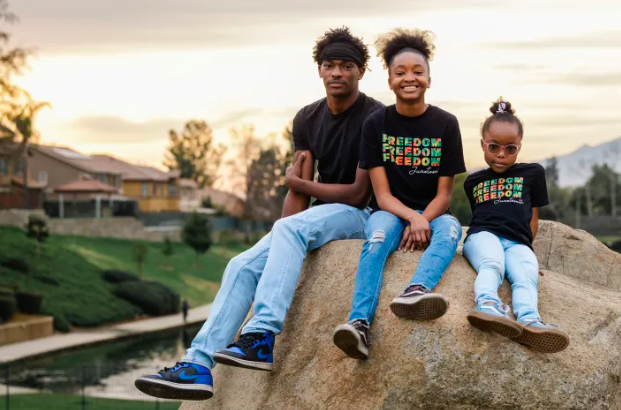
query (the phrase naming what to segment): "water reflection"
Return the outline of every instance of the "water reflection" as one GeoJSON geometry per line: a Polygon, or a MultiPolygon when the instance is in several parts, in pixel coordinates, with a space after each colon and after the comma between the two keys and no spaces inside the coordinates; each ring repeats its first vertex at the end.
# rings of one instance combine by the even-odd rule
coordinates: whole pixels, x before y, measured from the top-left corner
{"type": "Polygon", "coordinates": [[[88,395],[103,397],[129,398],[141,394],[133,386],[134,379],[141,374],[152,373],[164,366],[171,366],[183,357],[187,348],[200,329],[199,324],[185,328],[134,337],[124,340],[57,354],[48,357],[26,361],[22,363],[11,365],[9,372],[10,385],[30,388],[57,393],[77,393],[83,390],[88,395]]]}

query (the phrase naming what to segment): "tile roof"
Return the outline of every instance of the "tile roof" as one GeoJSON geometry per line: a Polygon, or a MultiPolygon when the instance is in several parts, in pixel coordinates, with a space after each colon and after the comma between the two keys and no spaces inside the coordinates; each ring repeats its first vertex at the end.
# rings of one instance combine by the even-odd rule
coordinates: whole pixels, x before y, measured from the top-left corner
{"type": "Polygon", "coordinates": [[[82,154],[70,148],[40,145],[32,145],[31,147],[46,155],[73,166],[87,172],[96,173],[120,174],[123,172],[120,171],[109,162],[101,159],[96,156],[82,154]]]}
{"type": "Polygon", "coordinates": [[[56,187],[54,191],[57,192],[96,192],[115,193],[119,191],[118,189],[109,185],[103,183],[97,180],[84,179],[82,180],[78,180],[56,187]]]}

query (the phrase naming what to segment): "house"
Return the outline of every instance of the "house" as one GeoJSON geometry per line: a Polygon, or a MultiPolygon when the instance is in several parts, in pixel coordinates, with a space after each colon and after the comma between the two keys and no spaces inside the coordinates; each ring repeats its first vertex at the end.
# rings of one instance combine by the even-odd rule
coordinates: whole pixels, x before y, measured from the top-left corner
{"type": "Polygon", "coordinates": [[[240,198],[230,193],[217,190],[209,187],[205,187],[198,191],[198,193],[201,202],[207,198],[209,198],[213,207],[219,207],[224,209],[230,216],[241,217],[244,215],[244,201],[240,198]]]}
{"type": "Polygon", "coordinates": [[[180,211],[179,176],[179,172],[168,173],[149,166],[134,165],[109,155],[96,154],[91,156],[97,159],[98,162],[105,163],[109,168],[121,173],[122,177],[122,191],[124,196],[135,199],[141,212],[148,213],[168,211],[180,211]]]}
{"type": "MultiPolygon", "coordinates": [[[[0,209],[36,209],[42,207],[43,189],[46,184],[38,182],[32,178],[32,172],[31,161],[26,161],[26,157],[23,155],[16,156],[16,151],[19,150],[19,144],[15,143],[4,143],[0,145],[0,209]],[[27,170],[27,183],[24,183],[24,171],[27,170]],[[25,185],[27,189],[25,193],[25,185]]],[[[29,150],[29,158],[32,152],[29,150]]]]}
{"type": "Polygon", "coordinates": [[[52,193],[57,187],[77,181],[86,180],[97,180],[103,184],[117,189],[118,193],[121,194],[122,182],[122,172],[111,166],[106,161],[102,161],[94,156],[82,154],[70,148],[40,145],[31,145],[32,156],[29,162],[33,173],[33,179],[46,184],[46,193],[52,193]]]}
{"type": "Polygon", "coordinates": [[[180,205],[180,210],[183,212],[192,212],[197,210],[202,207],[201,200],[199,196],[198,188],[198,184],[193,180],[184,178],[180,178],[179,181],[180,205]]]}

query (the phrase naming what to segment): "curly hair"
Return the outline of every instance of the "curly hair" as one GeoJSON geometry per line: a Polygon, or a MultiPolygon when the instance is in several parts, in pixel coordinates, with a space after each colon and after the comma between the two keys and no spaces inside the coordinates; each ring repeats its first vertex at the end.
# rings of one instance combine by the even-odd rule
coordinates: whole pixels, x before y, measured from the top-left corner
{"type": "Polygon", "coordinates": [[[481,127],[481,135],[483,136],[489,129],[490,125],[494,122],[503,122],[515,124],[518,128],[519,137],[523,137],[523,123],[515,114],[515,110],[510,102],[504,100],[501,96],[498,100],[493,103],[489,110],[493,114],[485,120],[481,127]]]}
{"type": "Polygon", "coordinates": [[[339,28],[327,30],[322,37],[317,38],[313,51],[313,60],[317,65],[321,65],[322,61],[319,61],[319,57],[326,46],[337,42],[348,43],[357,49],[361,53],[364,64],[361,68],[367,69],[370,57],[369,52],[367,47],[360,38],[353,36],[348,27],[344,26],[339,28]]]}
{"type": "Polygon", "coordinates": [[[416,29],[395,28],[389,32],[379,36],[375,42],[375,46],[377,50],[377,55],[383,60],[384,68],[388,69],[394,58],[403,50],[410,49],[420,53],[425,59],[429,67],[429,61],[433,60],[435,49],[434,41],[436,35],[431,31],[416,29]]]}

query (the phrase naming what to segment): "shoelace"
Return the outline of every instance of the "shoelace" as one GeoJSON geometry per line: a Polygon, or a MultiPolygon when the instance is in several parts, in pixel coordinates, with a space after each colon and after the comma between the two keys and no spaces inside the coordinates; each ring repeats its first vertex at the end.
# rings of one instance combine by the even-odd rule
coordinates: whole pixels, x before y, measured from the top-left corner
{"type": "Polygon", "coordinates": [[[525,326],[528,326],[535,323],[538,323],[546,327],[555,328],[559,327],[558,326],[554,324],[546,323],[540,320],[536,320],[525,323],[525,326]]]}
{"type": "Polygon", "coordinates": [[[367,321],[363,319],[358,319],[351,321],[349,324],[357,330],[361,331],[365,331],[368,330],[369,327],[367,321]]]}
{"type": "Polygon", "coordinates": [[[188,366],[186,363],[178,362],[172,368],[164,367],[163,370],[161,370],[157,373],[161,374],[170,371],[174,372],[180,369],[188,366]]]}
{"type": "Polygon", "coordinates": [[[425,293],[429,293],[426,288],[420,285],[411,285],[403,292],[406,293],[417,290],[425,293]]]}
{"type": "Polygon", "coordinates": [[[505,314],[508,315],[510,313],[510,309],[508,305],[500,303],[500,304],[497,305],[499,310],[505,314]]]}
{"type": "Polygon", "coordinates": [[[261,340],[263,337],[262,333],[249,333],[241,336],[238,341],[228,346],[231,347],[235,346],[241,348],[239,349],[245,350],[252,347],[252,346],[257,340],[261,340]]]}

